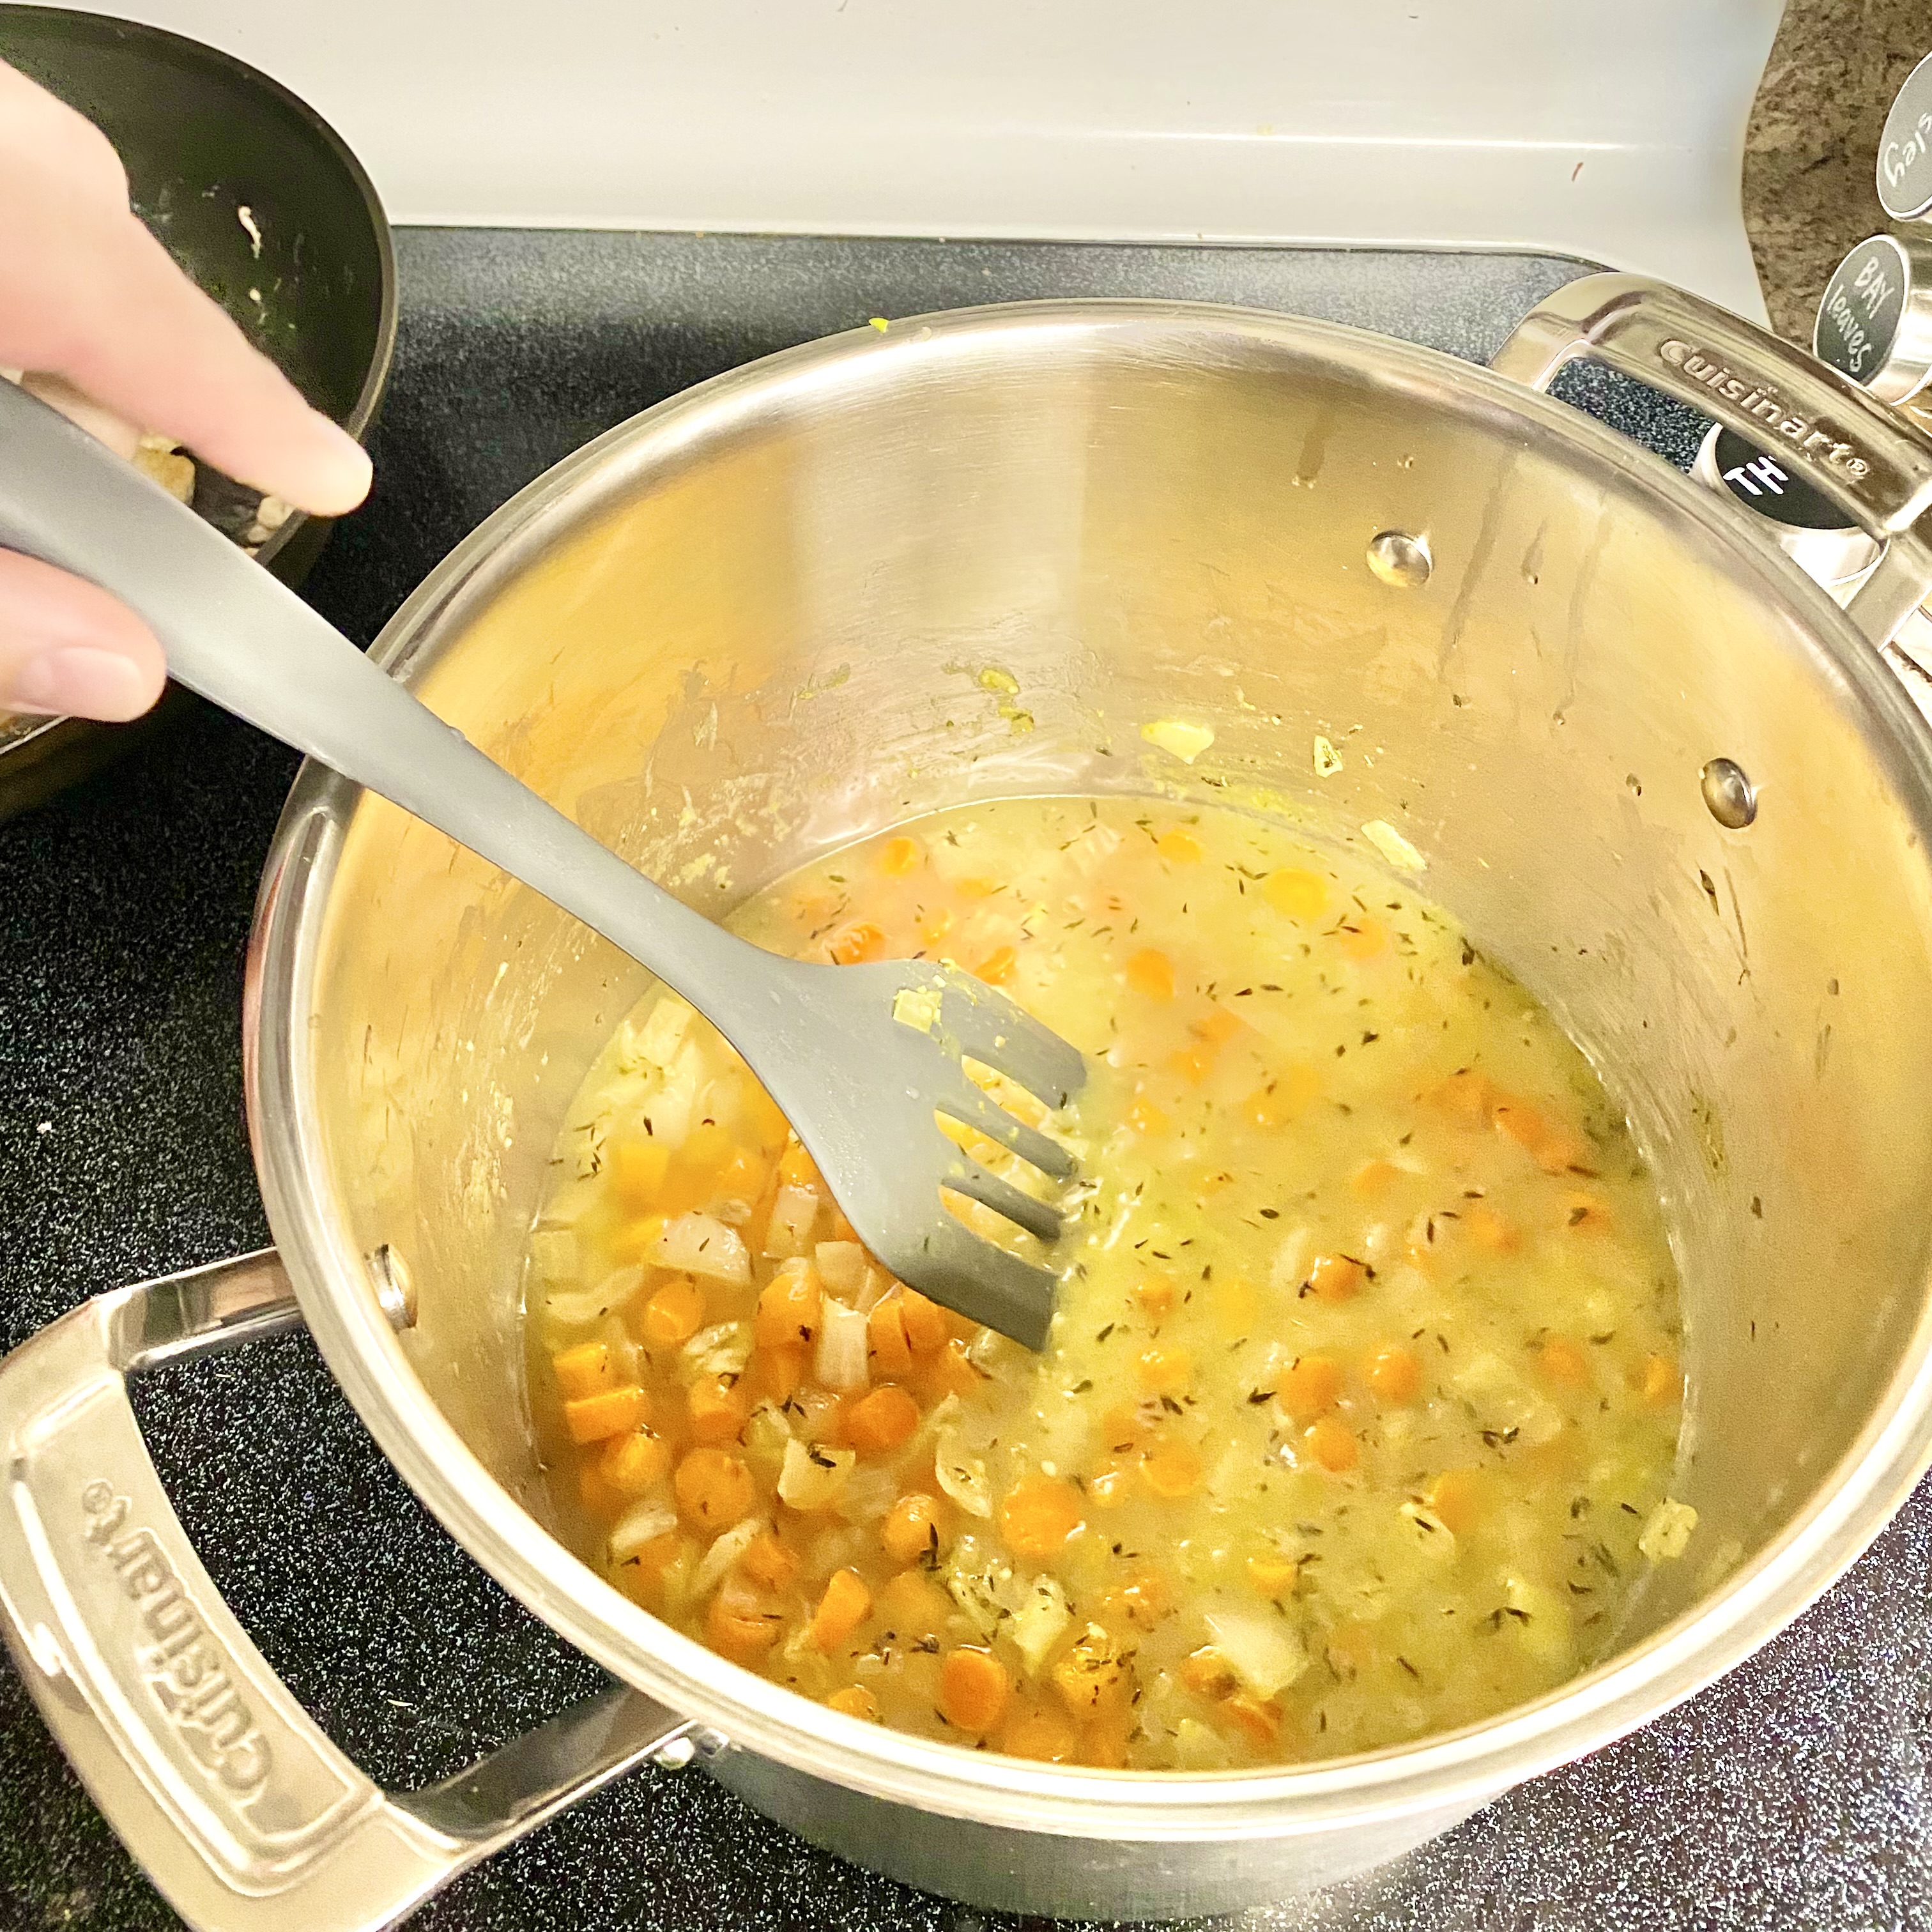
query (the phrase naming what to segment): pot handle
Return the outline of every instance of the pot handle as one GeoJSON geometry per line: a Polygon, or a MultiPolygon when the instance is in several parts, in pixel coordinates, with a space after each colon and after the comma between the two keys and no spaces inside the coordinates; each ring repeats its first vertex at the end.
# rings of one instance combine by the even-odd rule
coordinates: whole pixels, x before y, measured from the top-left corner
{"type": "Polygon", "coordinates": [[[194,1932],[374,1932],[395,1924],[458,1873],[680,1738],[689,1721],[620,1686],[584,1701],[442,1785],[404,1796],[386,1794],[339,1751],[290,1694],[222,1601],[175,1517],[140,1436],[124,1382],[133,1371],[301,1327],[298,1306],[278,1258],[268,1250],[94,1298],[0,1360],[0,1448],[7,1486],[0,1508],[0,1629],[46,1722],[112,1827],[194,1932]]]}
{"type": "Polygon", "coordinates": [[[1491,361],[1492,369],[1542,392],[1564,364],[1580,357],[1603,363],[1700,410],[1730,429],[1776,449],[1780,462],[1840,506],[1862,529],[1886,545],[1880,562],[1846,608],[1872,642],[1883,646],[1932,590],[1932,440],[1841,374],[1713,303],[1639,275],[1607,272],[1582,278],[1560,288],[1532,309],[1491,361]]]}

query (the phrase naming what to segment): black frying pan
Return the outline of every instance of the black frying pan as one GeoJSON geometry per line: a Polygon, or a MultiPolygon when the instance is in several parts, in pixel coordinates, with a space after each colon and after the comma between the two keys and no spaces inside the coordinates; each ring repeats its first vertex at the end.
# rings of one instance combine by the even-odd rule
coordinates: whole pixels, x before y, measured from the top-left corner
{"type": "MultiPolygon", "coordinates": [[[[352,154],[314,111],[276,82],[225,53],[155,28],[50,7],[0,4],[0,58],[83,113],[110,137],[127,169],[134,208],[184,269],[290,376],[311,403],[364,439],[388,374],[396,331],[394,266],[387,221],[370,182],[352,154]],[[244,207],[260,236],[260,256],[238,211],[244,207]]],[[[0,731],[0,818],[22,808],[104,764],[176,706],[172,692],[156,713],[136,726],[102,727],[68,719],[0,731]]],[[[261,548],[257,561],[291,586],[305,577],[328,537],[327,521],[296,514],[261,548]]],[[[219,520],[237,493],[205,474],[196,501],[219,520]]]]}

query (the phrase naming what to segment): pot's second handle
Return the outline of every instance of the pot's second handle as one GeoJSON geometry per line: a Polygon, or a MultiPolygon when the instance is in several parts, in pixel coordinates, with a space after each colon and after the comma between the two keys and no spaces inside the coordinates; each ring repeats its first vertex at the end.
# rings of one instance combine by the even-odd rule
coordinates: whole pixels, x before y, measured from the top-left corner
{"type": "Polygon", "coordinates": [[[218,1596],[176,1519],[145,1448],[125,1389],[128,1371],[301,1325],[294,1297],[275,1256],[266,1252],[98,1297],[52,1324],[0,1362],[0,1629],[46,1721],[110,1825],[195,1932],[372,1932],[394,1924],[458,1872],[668,1744],[689,1724],[638,1694],[615,1689],[573,1708],[443,1786],[406,1797],[386,1795],[338,1750],[284,1687],[218,1596]]]}
{"type": "Polygon", "coordinates": [[[1567,362],[1582,357],[1606,364],[1686,402],[1759,444],[1776,449],[1781,463],[1841,506],[1861,527],[1887,545],[1879,564],[1848,606],[1848,613],[1874,642],[1883,645],[1932,590],[1932,440],[1840,373],[1714,304],[1640,275],[1600,273],[1562,286],[1532,310],[1491,362],[1492,369],[1541,391],[1567,362]]]}

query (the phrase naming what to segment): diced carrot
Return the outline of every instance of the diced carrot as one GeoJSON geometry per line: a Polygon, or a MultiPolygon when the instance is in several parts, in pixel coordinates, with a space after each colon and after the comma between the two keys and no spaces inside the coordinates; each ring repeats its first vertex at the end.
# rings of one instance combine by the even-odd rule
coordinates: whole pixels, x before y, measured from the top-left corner
{"type": "Polygon", "coordinates": [[[563,1403],[566,1428],[572,1441],[580,1444],[602,1440],[639,1427],[649,1420],[650,1401],[644,1389],[632,1384],[563,1403]]]}
{"type": "Polygon", "coordinates": [[[1088,1478],[1086,1487],[1087,1502],[1093,1507],[1103,1510],[1115,1509],[1125,1499],[1128,1468],[1117,1459],[1105,1462],[1088,1478]]]}
{"type": "Polygon", "coordinates": [[[835,1202],[832,1204],[828,1238],[836,1241],[856,1241],[858,1238],[856,1229],[835,1202]]]}
{"type": "Polygon", "coordinates": [[[944,1311],[928,1298],[910,1288],[902,1288],[898,1292],[909,1345],[914,1355],[928,1355],[943,1348],[949,1336],[944,1311]]]}
{"type": "Polygon", "coordinates": [[[1486,1252],[1498,1254],[1514,1252],[1521,1246],[1521,1234],[1514,1223],[1484,1202],[1473,1202],[1462,1211],[1461,1224],[1463,1231],[1476,1246],[1486,1252]]]}
{"type": "Polygon", "coordinates": [[[1365,1163],[1352,1174],[1348,1184],[1352,1192],[1360,1199],[1370,1202],[1381,1198],[1398,1179],[1402,1171],[1386,1160],[1374,1159],[1365,1163]]]}
{"type": "Polygon", "coordinates": [[[692,1276],[677,1276],[664,1282],[652,1294],[644,1310],[642,1324],[645,1340],[654,1346],[664,1347],[680,1346],[690,1339],[703,1324],[706,1308],[705,1294],[692,1276]]]}
{"type": "Polygon", "coordinates": [[[947,1592],[920,1569],[909,1568],[896,1574],[885,1583],[879,1594],[878,1606],[881,1628],[904,1641],[914,1642],[935,1636],[946,1630],[954,1614],[955,1605],[947,1592]]]}
{"type": "Polygon", "coordinates": [[[696,1442],[720,1444],[736,1439],[748,1418],[751,1405],[748,1392],[738,1378],[711,1376],[700,1377],[686,1393],[691,1438],[696,1442]]]}
{"type": "Polygon", "coordinates": [[[913,1358],[906,1329],[902,1300],[898,1293],[892,1293],[876,1303],[867,1317],[868,1358],[872,1372],[882,1378],[904,1374],[910,1370],[913,1358]]]}
{"type": "Polygon", "coordinates": [[[578,1498],[585,1510],[595,1517],[608,1516],[615,1512],[625,1498],[606,1480],[596,1460],[580,1463],[577,1471],[578,1498]]]}
{"type": "Polygon", "coordinates": [[[1498,1095],[1492,1110],[1494,1125],[1516,1143],[1544,1171],[1557,1174],[1588,1161],[1588,1146],[1575,1131],[1560,1124],[1550,1121],[1540,1111],[1526,1101],[1510,1095],[1498,1095]]]}
{"type": "Polygon", "coordinates": [[[871,1590],[857,1572],[848,1568],[836,1570],[829,1580],[808,1626],[808,1640],[816,1648],[827,1652],[844,1641],[856,1630],[871,1612],[872,1602],[871,1590]]]}
{"type": "Polygon", "coordinates": [[[1427,1501],[1430,1510],[1454,1534],[1462,1535],[1474,1528],[1486,1512],[1487,1486],[1480,1472],[1467,1468],[1443,1472],[1428,1491],[1427,1501]]]}
{"type": "Polygon", "coordinates": [[[1346,956],[1358,962],[1365,962],[1378,956],[1388,949],[1390,940],[1387,926],[1373,915],[1364,914],[1344,923],[1341,930],[1341,946],[1346,956]]]}
{"type": "Polygon", "coordinates": [[[1118,1618],[1143,1633],[1153,1631],[1171,1611],[1171,1591],[1159,1571],[1146,1570],[1107,1596],[1102,1610],[1110,1621],[1118,1618]]]}
{"type": "Polygon", "coordinates": [[[1675,1360],[1668,1354],[1653,1354],[1645,1359],[1637,1385],[1642,1400],[1648,1406],[1663,1407],[1682,1399],[1682,1376],[1675,1360]]]}
{"type": "Polygon", "coordinates": [[[1359,1445],[1356,1438],[1342,1422],[1330,1415],[1317,1421],[1304,1432],[1304,1442],[1309,1455],[1323,1468],[1334,1474],[1346,1473],[1356,1467],[1359,1457],[1359,1445]]]}
{"type": "Polygon", "coordinates": [[[1208,1045],[1216,1046],[1225,1045],[1241,1031],[1244,1023],[1235,1015],[1222,1006],[1211,1007],[1205,1015],[1190,1023],[1190,1030],[1208,1045]]]}
{"type": "Polygon", "coordinates": [[[1173,998],[1176,983],[1172,962],[1168,955],[1156,949],[1145,949],[1134,954],[1127,962],[1125,970],[1127,982],[1132,988],[1150,998],[1164,1000],[1173,998]]]}
{"type": "Polygon", "coordinates": [[[973,970],[975,976],[984,983],[1001,987],[1010,983],[1015,976],[1017,964],[1016,953],[1011,946],[1001,946],[989,954],[973,970]]]}
{"type": "Polygon", "coordinates": [[[612,1580],[625,1595],[647,1610],[660,1607],[665,1574],[686,1552],[686,1540],[674,1531],[646,1543],[614,1568],[612,1580]]]}
{"type": "Polygon", "coordinates": [[[1246,1567],[1250,1580],[1264,1594],[1276,1598],[1293,1593],[1300,1580],[1300,1565],[1279,1552],[1270,1552],[1248,1558],[1246,1567]]]}
{"type": "Polygon", "coordinates": [[[890,1558],[904,1566],[919,1563],[929,1568],[935,1566],[942,1550],[939,1504],[932,1495],[916,1492],[902,1496],[888,1513],[881,1526],[880,1538],[890,1558]]]}
{"type": "Polygon", "coordinates": [[[1191,863],[1198,862],[1203,857],[1203,848],[1199,841],[1191,832],[1177,826],[1162,832],[1155,841],[1156,850],[1162,858],[1175,863],[1191,863]]]}
{"type": "Polygon", "coordinates": [[[933,1399],[938,1400],[950,1394],[957,1394],[963,1398],[977,1391],[986,1378],[971,1360],[965,1343],[955,1338],[936,1355],[924,1372],[924,1378],[933,1399]]]}
{"type": "Polygon", "coordinates": [[[916,928],[921,940],[928,946],[938,945],[952,929],[955,922],[954,915],[950,908],[938,907],[923,910],[916,921],[916,928]]]}
{"type": "Polygon", "coordinates": [[[1136,1726],[1137,1717],[1131,1706],[1103,1712],[1082,1725],[1077,1761],[1097,1768],[1118,1769],[1126,1768],[1129,1748],[1136,1726]]]}
{"type": "Polygon", "coordinates": [[[754,1539],[738,1558],[736,1568],[755,1586],[773,1592],[784,1588],[794,1580],[799,1568],[799,1558],[773,1532],[766,1529],[754,1539]]]}
{"type": "Polygon", "coordinates": [[[823,1302],[823,1288],[816,1268],[810,1262],[800,1261],[786,1263],[760,1294],[754,1321],[754,1339],[760,1349],[801,1346],[814,1340],[820,1324],[823,1302]]]}
{"type": "Polygon", "coordinates": [[[883,1454],[904,1446],[918,1427],[920,1412],[917,1403],[907,1389],[888,1383],[872,1390],[847,1408],[843,1418],[846,1442],[862,1454],[883,1454]]]}
{"type": "Polygon", "coordinates": [[[963,896],[970,898],[984,898],[997,894],[1002,888],[998,880],[980,874],[958,880],[956,889],[963,896]]]}
{"type": "Polygon", "coordinates": [[[1156,1442],[1147,1453],[1141,1465],[1142,1480],[1155,1495],[1166,1499],[1176,1499],[1187,1496],[1199,1486],[1204,1473],[1202,1457],[1191,1446],[1178,1440],[1168,1439],[1156,1442]]]}
{"type": "Polygon", "coordinates": [[[1072,1722],[1063,1714],[1038,1706],[1026,1706],[1012,1712],[1000,1728],[996,1742],[998,1748],[1007,1755],[1039,1762],[1065,1762],[1072,1761],[1078,1750],[1079,1735],[1072,1722]]]}
{"type": "Polygon", "coordinates": [[[1224,1334],[1237,1339],[1251,1333],[1259,1311],[1258,1297],[1251,1282],[1244,1276],[1232,1274],[1224,1279],[1218,1278],[1215,1286],[1214,1306],[1218,1323],[1224,1334]]]}
{"type": "Polygon", "coordinates": [[[1015,1555],[1041,1560],[1054,1556],[1082,1524],[1084,1515],[1084,1500],[1079,1491],[1067,1481],[1036,1472],[1023,1478],[1006,1496],[1000,1507],[999,1520],[1003,1538],[1015,1555]]]}
{"type": "Polygon", "coordinates": [[[670,1446],[664,1438],[645,1426],[608,1438],[596,1462],[599,1474],[614,1490],[626,1497],[640,1494],[662,1482],[670,1470],[672,1457],[670,1446]]]}
{"type": "Polygon", "coordinates": [[[754,1603],[729,1600],[722,1590],[712,1600],[706,1612],[706,1637],[710,1646],[727,1656],[742,1660],[761,1654],[775,1645],[782,1629],[782,1619],[776,1613],[760,1610],[754,1603]]]}
{"type": "Polygon", "coordinates": [[[914,871],[924,858],[923,849],[918,840],[903,834],[888,839],[878,851],[878,862],[879,870],[889,877],[903,877],[914,871]]]}
{"type": "Polygon", "coordinates": [[[1318,1420],[1335,1406],[1342,1388],[1342,1372],[1340,1364],[1326,1354],[1311,1354],[1299,1357],[1280,1378],[1279,1395],[1282,1406],[1297,1423],[1305,1425],[1318,1420]]]}
{"type": "Polygon", "coordinates": [[[747,1071],[742,1077],[740,1085],[740,1105],[748,1133],[760,1152],[769,1156],[777,1154],[784,1144],[790,1132],[789,1124],[782,1111],[762,1084],[747,1071]]]}
{"type": "Polygon", "coordinates": [[[710,1203],[736,1202],[749,1209],[765,1196],[772,1172],[765,1160],[758,1153],[740,1147],[719,1172],[711,1189],[710,1203]]]}
{"type": "Polygon", "coordinates": [[[1414,1400],[1420,1384],[1420,1360],[1412,1350],[1393,1344],[1378,1350],[1369,1360],[1364,1376],[1373,1394],[1386,1406],[1402,1406],[1414,1400]]]}
{"type": "Polygon", "coordinates": [[[1187,1386],[1194,1375],[1194,1358],[1186,1349],[1176,1346],[1154,1346],[1142,1352],[1137,1366],[1141,1384],[1153,1394],[1173,1394],[1187,1386]]]}
{"type": "Polygon", "coordinates": [[[1298,1064],[1288,1068],[1250,1094],[1239,1110],[1241,1116],[1257,1126],[1270,1130],[1298,1119],[1319,1095],[1322,1081],[1317,1069],[1298,1064]]]}
{"type": "Polygon", "coordinates": [[[1172,1312],[1176,1300],[1175,1286],[1171,1277],[1157,1274],[1143,1277],[1136,1287],[1136,1297],[1142,1309],[1157,1322],[1172,1312]]]}
{"type": "Polygon", "coordinates": [[[620,1265],[631,1265],[647,1260],[668,1224],[668,1216],[656,1212],[625,1225],[612,1239],[611,1250],[614,1258],[620,1265]]]}
{"type": "Polygon", "coordinates": [[[1280,1720],[1280,1707],[1271,1702],[1264,1702],[1245,1693],[1238,1693],[1222,1700],[1220,1708],[1222,1714],[1255,1744],[1264,1748],[1274,1745],[1279,1735],[1280,1720]]]}
{"type": "Polygon", "coordinates": [[[786,1148],[778,1162],[778,1176],[783,1184],[824,1191],[824,1182],[812,1158],[801,1142],[794,1140],[786,1148]]]}
{"type": "Polygon", "coordinates": [[[1328,901],[1328,883],[1318,874],[1301,868],[1283,868],[1270,873],[1262,884],[1262,896],[1275,910],[1305,923],[1319,918],[1328,901]]]}
{"type": "Polygon", "coordinates": [[[1338,1678],[1345,1682],[1352,1679],[1375,1662],[1375,1640],[1368,1626],[1354,1618],[1342,1619],[1330,1628],[1324,1651],[1325,1658],[1338,1678]]]}
{"type": "Polygon", "coordinates": [[[1169,1056],[1167,1063],[1170,1070],[1186,1084],[1198,1086],[1204,1082],[1213,1070],[1214,1057],[1208,1048],[1198,1045],[1178,1050],[1169,1056]]]}
{"type": "Polygon", "coordinates": [[[1334,1304],[1351,1300],[1360,1292],[1366,1276],[1364,1264],[1359,1261],[1344,1254],[1334,1253],[1318,1256],[1311,1268],[1307,1282],[1311,1292],[1318,1299],[1334,1304]]]}
{"type": "Polygon", "coordinates": [[[667,1186],[675,1195],[679,1208],[704,1204],[719,1177],[739,1150],[730,1132],[716,1121],[705,1121],[692,1129],[671,1156],[667,1186]]]}
{"type": "Polygon", "coordinates": [[[1541,1345],[1538,1354],[1538,1365],[1546,1378],[1564,1387],[1580,1388],[1586,1385],[1589,1379],[1588,1364],[1582,1351],[1574,1341],[1562,1336],[1550,1336],[1541,1345]]]}
{"type": "Polygon", "coordinates": [[[632,1214],[644,1214],[656,1206],[668,1174],[671,1150],[664,1142],[649,1141],[621,1142],[611,1150],[610,1167],[613,1187],[620,1204],[632,1214]]]}
{"type": "Polygon", "coordinates": [[[1012,1677],[1005,1666],[988,1650],[968,1647],[954,1649],[946,1655],[940,1670],[938,1707],[944,1720],[955,1728],[973,1736],[981,1736],[994,1728],[1004,1713],[1012,1690],[1012,1677]]]}
{"type": "Polygon", "coordinates": [[[1465,1125],[1472,1126],[1486,1125],[1490,1120],[1497,1099],[1496,1090],[1486,1076],[1474,1069],[1465,1067],[1449,1076],[1426,1096],[1431,1105],[1465,1125]]]}
{"type": "Polygon", "coordinates": [[[1199,1696],[1214,1698],[1226,1695],[1234,1689],[1235,1681],[1233,1672],[1222,1652],[1210,1644],[1195,1650],[1184,1660],[1178,1674],[1185,1688],[1199,1696]]]}
{"type": "Polygon", "coordinates": [[[693,1526],[714,1536],[734,1526],[750,1514],[757,1500],[756,1484],[750,1470],[740,1457],[718,1446],[704,1445],[689,1450],[677,1467],[674,1486],[679,1508],[693,1526]]]}
{"type": "Polygon", "coordinates": [[[1137,1133],[1151,1137],[1165,1132],[1169,1125],[1168,1116],[1158,1106],[1144,1095],[1136,1097],[1127,1111],[1126,1118],[1129,1124],[1137,1133]]]}
{"type": "Polygon", "coordinates": [[[582,1399],[604,1393],[616,1385],[611,1350],[608,1342],[592,1341],[583,1343],[561,1352],[553,1358],[552,1366],[561,1393],[566,1399],[582,1399]]]}
{"type": "Polygon", "coordinates": [[[854,1684],[830,1693],[824,1700],[828,1707],[844,1715],[863,1721],[876,1723],[880,1721],[880,1711],[876,1696],[864,1686],[854,1684]]]}
{"type": "Polygon", "coordinates": [[[748,1366],[746,1379],[754,1396],[782,1404],[794,1395],[802,1379],[806,1353],[802,1346],[758,1348],[748,1366]]]}
{"type": "Polygon", "coordinates": [[[882,928],[873,921],[862,920],[850,922],[832,935],[826,943],[826,950],[833,963],[848,965],[876,959],[883,956],[886,938],[882,928]]]}

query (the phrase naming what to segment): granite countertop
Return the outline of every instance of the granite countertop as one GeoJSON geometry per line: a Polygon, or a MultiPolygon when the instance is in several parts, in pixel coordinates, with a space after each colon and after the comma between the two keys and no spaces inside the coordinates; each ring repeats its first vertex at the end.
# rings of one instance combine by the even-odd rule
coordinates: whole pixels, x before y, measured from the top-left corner
{"type": "MultiPolygon", "coordinates": [[[[374,440],[379,483],[370,506],[340,529],[307,594],[364,642],[430,565],[479,518],[550,462],[641,406],[751,356],[865,318],[1006,296],[1080,292],[1179,295],[1280,307],[1382,328],[1478,357],[1574,265],[1532,259],[424,232],[400,236],[404,326],[393,391],[374,440]]],[[[94,1292],[232,1254],[266,1238],[242,1123],[239,1019],[242,952],[256,875],[295,760],[242,726],[193,706],[179,726],[61,801],[0,829],[0,1342],[9,1346],[94,1292]]],[[[1924,1492],[1822,1604],[1725,1682],[1624,1743],[1520,1789],[1412,1858],[1333,1894],[1244,1916],[1252,1928],[1620,1932],[1655,1928],[1903,1928],[1932,1926],[1932,1804],[1927,1790],[1932,1496],[1924,1492]]],[[[442,1777],[601,1682],[600,1674],[504,1596],[417,1508],[302,1339],[265,1344],[146,1378],[136,1399],[160,1469],[218,1584],[304,1703],[368,1772],[400,1786],[442,1777]]],[[[751,1932],[988,1932],[982,1916],[859,1873],[766,1826],[698,1773],[646,1772],[621,1783],[460,1881],[416,1922],[440,1932],[555,1928],[751,1932]]],[[[174,1922],[68,1773],[12,1672],[0,1670],[0,1926],[8,1932],[154,1932],[174,1922]]],[[[1603,377],[1580,374],[1570,394],[1684,463],[1700,429],[1690,413],[1603,377]]]]}
{"type": "Polygon", "coordinates": [[[1831,272],[1855,243],[1889,224],[1876,196],[1874,178],[1879,135],[1894,97],[1912,67],[1932,49],[1932,8],[1925,0],[1788,0],[1746,130],[1742,188],[1744,218],[1774,326],[1782,336],[1809,347],[1816,308],[1831,272]]]}

